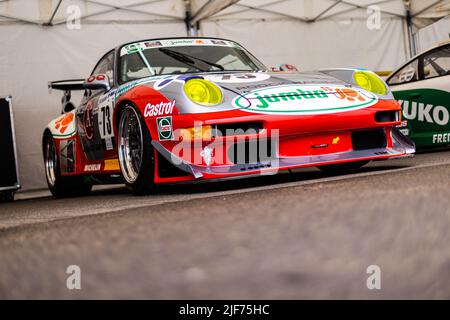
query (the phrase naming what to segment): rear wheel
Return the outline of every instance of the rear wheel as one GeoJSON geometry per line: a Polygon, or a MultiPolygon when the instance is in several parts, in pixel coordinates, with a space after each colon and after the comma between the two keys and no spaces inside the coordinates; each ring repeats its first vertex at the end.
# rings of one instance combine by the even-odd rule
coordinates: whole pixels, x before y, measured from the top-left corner
{"type": "Polygon", "coordinates": [[[356,170],[362,167],[368,163],[370,162],[368,161],[358,161],[356,162],[351,162],[339,164],[327,165],[317,167],[321,170],[321,171],[335,174],[344,173],[348,171],[356,170]]]}
{"type": "Polygon", "coordinates": [[[54,196],[58,198],[88,195],[92,188],[92,184],[86,182],[84,177],[80,176],[66,177],[61,176],[58,153],[55,144],[54,140],[51,134],[47,133],[44,138],[44,143],[43,147],[44,155],[44,164],[48,187],[52,194],[54,196]]]}
{"type": "Polygon", "coordinates": [[[118,126],[118,154],[121,171],[127,186],[135,195],[144,195],[148,194],[152,191],[154,184],[154,154],[151,142],[151,137],[145,122],[141,115],[133,105],[126,105],[120,114],[118,126]]]}

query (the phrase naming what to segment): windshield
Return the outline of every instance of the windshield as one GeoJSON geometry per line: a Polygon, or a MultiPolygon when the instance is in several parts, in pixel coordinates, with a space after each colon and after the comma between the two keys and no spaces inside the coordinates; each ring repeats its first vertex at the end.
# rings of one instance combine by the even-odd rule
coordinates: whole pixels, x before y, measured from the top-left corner
{"type": "Polygon", "coordinates": [[[120,71],[119,82],[124,83],[129,81],[151,76],[205,72],[238,71],[262,71],[267,69],[261,63],[244,49],[232,41],[209,39],[174,39],[172,40],[146,41],[135,43],[122,47],[120,54],[120,71]]]}

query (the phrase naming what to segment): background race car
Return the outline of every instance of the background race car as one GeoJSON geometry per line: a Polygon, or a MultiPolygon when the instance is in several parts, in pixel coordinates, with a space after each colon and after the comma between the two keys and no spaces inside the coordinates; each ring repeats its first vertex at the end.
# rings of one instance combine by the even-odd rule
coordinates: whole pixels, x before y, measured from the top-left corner
{"type": "Polygon", "coordinates": [[[415,57],[387,78],[387,82],[390,86],[396,99],[400,102],[403,112],[403,119],[401,131],[412,139],[416,144],[417,148],[441,147],[450,145],[450,42],[429,50],[415,57]]]}

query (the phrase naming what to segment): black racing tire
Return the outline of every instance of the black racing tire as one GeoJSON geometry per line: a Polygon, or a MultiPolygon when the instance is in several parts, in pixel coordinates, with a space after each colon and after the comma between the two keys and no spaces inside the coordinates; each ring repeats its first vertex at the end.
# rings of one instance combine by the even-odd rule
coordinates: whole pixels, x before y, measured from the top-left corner
{"type": "Polygon", "coordinates": [[[86,181],[86,177],[80,176],[65,177],[61,176],[59,156],[56,150],[55,142],[51,134],[47,132],[44,136],[43,143],[43,147],[44,163],[47,183],[50,191],[54,197],[59,198],[86,196],[92,191],[92,184],[86,181]]]}
{"type": "Polygon", "coordinates": [[[322,171],[328,173],[334,174],[338,174],[345,173],[349,171],[353,171],[359,169],[371,161],[357,161],[355,162],[348,162],[340,164],[336,164],[320,166],[318,168],[322,171]]]}
{"type": "Polygon", "coordinates": [[[123,178],[127,187],[133,194],[141,196],[151,194],[154,190],[155,186],[154,181],[154,168],[155,164],[154,153],[154,149],[151,143],[152,139],[144,119],[138,109],[133,105],[129,103],[121,110],[117,126],[118,138],[118,150],[119,162],[123,178]]]}

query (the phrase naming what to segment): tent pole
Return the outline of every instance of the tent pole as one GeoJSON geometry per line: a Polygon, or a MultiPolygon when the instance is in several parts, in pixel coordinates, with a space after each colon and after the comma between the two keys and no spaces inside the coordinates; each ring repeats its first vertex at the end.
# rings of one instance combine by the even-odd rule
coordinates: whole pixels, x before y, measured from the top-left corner
{"type": "Polygon", "coordinates": [[[61,4],[62,0],[59,0],[59,1],[56,6],[48,22],[43,25],[47,26],[51,26],[54,18],[59,9],[59,8],[61,4]]]}
{"type": "Polygon", "coordinates": [[[193,37],[197,36],[198,32],[198,24],[193,24],[192,21],[193,20],[191,2],[190,0],[185,0],[185,19],[184,19],[186,27],[187,36],[189,37],[193,37]]]}
{"type": "Polygon", "coordinates": [[[412,16],[409,8],[407,8],[406,15],[406,20],[408,35],[409,46],[410,52],[411,57],[415,56],[417,53],[415,41],[415,38],[413,32],[413,27],[412,16]]]}

